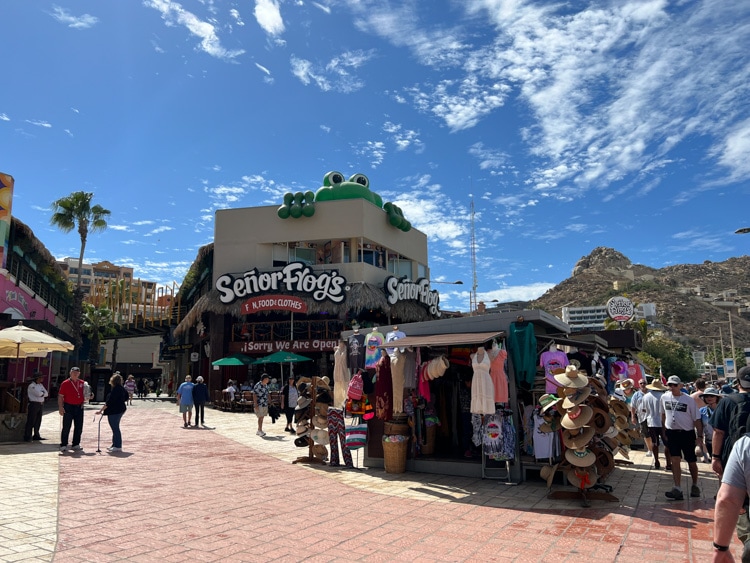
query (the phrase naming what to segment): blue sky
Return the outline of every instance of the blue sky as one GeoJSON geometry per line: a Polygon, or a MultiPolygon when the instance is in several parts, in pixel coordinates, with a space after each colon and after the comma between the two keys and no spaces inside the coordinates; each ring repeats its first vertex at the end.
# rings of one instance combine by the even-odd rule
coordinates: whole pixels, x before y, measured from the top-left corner
{"type": "Polygon", "coordinates": [[[108,231],[90,237],[85,259],[133,266],[142,279],[179,283],[202,245],[212,241],[214,212],[221,208],[281,204],[284,192],[317,189],[328,170],[367,174],[372,190],[401,206],[410,222],[428,235],[433,280],[464,280],[464,286],[439,285],[444,309],[468,310],[472,281],[470,204],[474,201],[478,299],[532,299],[569,276],[576,262],[599,245],[615,248],[636,262],[654,267],[747,255],[750,237],[732,234],[750,223],[747,213],[750,185],[750,13],[745,0],[639,0],[550,2],[515,0],[346,0],[144,1],[55,3],[4,0],[0,5],[3,28],[3,87],[0,91],[0,170],[16,177],[13,214],[29,225],[56,257],[78,256],[77,234],[63,234],[49,226],[50,202],[77,190],[93,191],[96,202],[113,211],[108,231]]]}

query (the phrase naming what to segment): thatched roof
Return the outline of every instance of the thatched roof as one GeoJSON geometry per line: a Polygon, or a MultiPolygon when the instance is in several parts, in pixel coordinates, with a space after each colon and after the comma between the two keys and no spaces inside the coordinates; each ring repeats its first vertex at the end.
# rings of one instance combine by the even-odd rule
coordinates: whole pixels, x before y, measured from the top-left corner
{"type": "MultiPolygon", "coordinates": [[[[405,321],[412,322],[427,320],[432,318],[426,308],[414,302],[400,302],[393,306],[389,305],[382,288],[363,282],[351,283],[346,300],[339,304],[328,302],[317,302],[305,295],[298,295],[307,305],[309,315],[324,312],[343,318],[346,313],[350,311],[356,313],[364,309],[377,309],[405,321]]],[[[242,300],[226,305],[219,300],[219,292],[214,288],[197,300],[195,304],[176,328],[174,332],[175,336],[179,336],[198,323],[202,314],[207,312],[222,315],[228,314],[238,319],[242,316],[241,310],[242,300]]],[[[257,314],[269,314],[272,312],[262,312],[257,314]]]]}
{"type": "Polygon", "coordinates": [[[33,249],[46,264],[50,266],[55,273],[59,275],[60,278],[65,279],[65,275],[62,269],[53,256],[35,235],[31,228],[14,216],[11,216],[11,230],[14,234],[15,240],[25,239],[30,247],[33,249]]]}

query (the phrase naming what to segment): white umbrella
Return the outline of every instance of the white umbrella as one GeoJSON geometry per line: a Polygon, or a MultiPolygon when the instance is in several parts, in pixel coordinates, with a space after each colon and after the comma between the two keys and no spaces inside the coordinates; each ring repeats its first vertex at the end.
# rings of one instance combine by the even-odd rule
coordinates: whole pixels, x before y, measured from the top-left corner
{"type": "Polygon", "coordinates": [[[59,351],[64,352],[73,350],[74,346],[72,343],[58,339],[52,336],[25,326],[21,320],[17,325],[0,330],[0,357],[9,357],[18,359],[40,354],[45,354],[52,351],[59,351]]]}

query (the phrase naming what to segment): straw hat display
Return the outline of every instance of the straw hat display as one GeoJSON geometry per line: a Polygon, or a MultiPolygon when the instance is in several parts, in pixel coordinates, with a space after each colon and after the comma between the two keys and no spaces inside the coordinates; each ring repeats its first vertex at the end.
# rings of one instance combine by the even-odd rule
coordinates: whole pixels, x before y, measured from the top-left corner
{"type": "Polygon", "coordinates": [[[572,430],[580,428],[588,424],[593,415],[593,409],[587,405],[577,405],[571,409],[568,409],[562,418],[561,423],[564,428],[572,430]]]}
{"type": "Polygon", "coordinates": [[[585,447],[593,439],[595,432],[595,426],[587,426],[576,430],[571,430],[565,429],[562,434],[562,439],[566,448],[575,449],[579,449],[585,447]]]}
{"type": "Polygon", "coordinates": [[[560,386],[567,387],[580,388],[589,385],[588,379],[585,373],[581,372],[573,365],[568,365],[565,369],[564,373],[557,374],[553,376],[554,378],[560,386]]]}
{"type": "Polygon", "coordinates": [[[555,474],[560,463],[553,465],[547,465],[543,466],[540,470],[540,477],[546,480],[548,490],[551,489],[553,482],[555,474]]]}
{"type": "Polygon", "coordinates": [[[598,477],[595,465],[587,467],[572,467],[566,471],[566,477],[571,484],[578,489],[587,489],[592,487],[596,484],[598,477]]]}
{"type": "Polygon", "coordinates": [[[587,386],[579,388],[566,388],[564,392],[564,398],[562,404],[562,408],[569,409],[580,404],[588,398],[591,393],[591,387],[587,385],[587,386]]]}
{"type": "Polygon", "coordinates": [[[581,449],[567,449],[565,452],[565,458],[572,466],[581,467],[588,467],[594,465],[596,461],[596,455],[589,449],[585,447],[581,449]]]}

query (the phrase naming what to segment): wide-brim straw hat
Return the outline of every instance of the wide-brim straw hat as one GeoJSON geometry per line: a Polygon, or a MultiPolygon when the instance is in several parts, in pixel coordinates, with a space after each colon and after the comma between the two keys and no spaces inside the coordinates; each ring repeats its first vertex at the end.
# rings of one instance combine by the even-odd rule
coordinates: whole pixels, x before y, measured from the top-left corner
{"type": "Polygon", "coordinates": [[[626,431],[622,430],[620,430],[615,438],[620,445],[623,445],[627,446],[632,444],[632,441],[630,437],[626,431]]]}
{"type": "Polygon", "coordinates": [[[294,410],[303,410],[307,408],[311,403],[312,402],[311,398],[307,397],[299,397],[297,401],[297,405],[294,410]]]}
{"type": "Polygon", "coordinates": [[[559,463],[552,465],[544,465],[540,470],[540,477],[546,480],[547,487],[549,490],[552,486],[555,474],[559,465],[559,463]]]}
{"type": "Polygon", "coordinates": [[[626,378],[624,379],[623,379],[618,382],[620,387],[625,390],[632,389],[634,386],[634,381],[630,378],[626,378]]]}
{"type": "Polygon", "coordinates": [[[298,381],[296,383],[297,388],[299,391],[301,387],[306,388],[306,386],[308,386],[312,383],[312,379],[308,377],[300,377],[298,381]]]}
{"type": "Polygon", "coordinates": [[[615,468],[615,462],[613,454],[610,451],[603,447],[592,449],[596,456],[596,461],[595,465],[598,475],[603,479],[613,472],[615,468]]]}
{"type": "Polygon", "coordinates": [[[329,444],[329,434],[327,429],[315,429],[311,431],[311,437],[316,444],[326,445],[329,444]]]}
{"type": "Polygon", "coordinates": [[[328,456],[328,452],[325,445],[320,444],[316,444],[312,446],[312,453],[313,457],[320,459],[324,459],[328,456]]]}
{"type": "Polygon", "coordinates": [[[587,405],[578,405],[575,407],[567,411],[561,420],[561,424],[564,428],[571,429],[576,429],[588,424],[593,415],[593,409],[587,405]]]}
{"type": "Polygon", "coordinates": [[[617,414],[615,417],[614,425],[620,430],[627,430],[630,424],[630,421],[628,417],[623,415],[617,414]]]}
{"type": "Polygon", "coordinates": [[[606,433],[612,425],[612,420],[609,411],[598,407],[594,407],[592,416],[591,425],[594,429],[596,434],[602,435],[606,433]]]}
{"type": "Polygon", "coordinates": [[[573,467],[566,471],[566,476],[569,482],[575,487],[579,489],[587,489],[593,487],[596,483],[598,478],[595,465],[587,467],[573,467]]]}
{"type": "Polygon", "coordinates": [[[561,399],[553,394],[546,394],[539,397],[538,403],[540,406],[540,413],[545,413],[549,409],[557,404],[561,399]]]}
{"type": "Polygon", "coordinates": [[[549,422],[545,422],[539,425],[539,432],[545,433],[556,432],[560,427],[559,419],[555,419],[549,422]]]}
{"type": "Polygon", "coordinates": [[[648,390],[665,391],[669,388],[663,384],[660,377],[654,377],[651,383],[647,384],[646,387],[648,390]]]}
{"type": "Polygon", "coordinates": [[[326,391],[330,392],[331,390],[330,386],[328,381],[325,381],[329,378],[325,378],[315,377],[314,380],[314,384],[318,390],[319,391],[326,391]]]}
{"type": "Polygon", "coordinates": [[[616,398],[610,396],[609,403],[609,407],[615,416],[621,415],[622,416],[628,417],[630,413],[627,403],[616,398]]]}
{"type": "Polygon", "coordinates": [[[596,457],[592,451],[588,448],[578,449],[570,449],[570,448],[565,451],[565,459],[572,465],[578,467],[588,467],[592,465],[596,462],[596,457]]]}
{"type": "Polygon", "coordinates": [[[580,371],[573,365],[568,365],[565,369],[564,373],[553,375],[554,379],[563,387],[569,387],[580,388],[588,385],[588,378],[584,373],[580,371]]]}
{"type": "Polygon", "coordinates": [[[587,445],[592,439],[595,433],[595,428],[592,426],[585,426],[579,429],[578,433],[574,433],[574,430],[565,429],[562,434],[562,439],[565,447],[573,449],[580,449],[587,445]]]}
{"type": "Polygon", "coordinates": [[[311,414],[311,409],[308,405],[308,407],[299,410],[295,410],[294,416],[295,422],[298,422],[309,419],[311,414]]]}
{"type": "Polygon", "coordinates": [[[323,429],[327,429],[328,425],[327,418],[319,415],[317,415],[313,417],[312,423],[315,428],[323,429]]]}
{"type": "Polygon", "coordinates": [[[574,387],[575,391],[571,393],[566,393],[562,403],[562,408],[568,409],[580,404],[586,400],[591,393],[591,387],[587,385],[579,388],[575,388],[574,387]]]}

